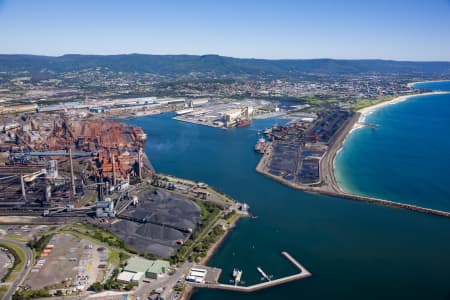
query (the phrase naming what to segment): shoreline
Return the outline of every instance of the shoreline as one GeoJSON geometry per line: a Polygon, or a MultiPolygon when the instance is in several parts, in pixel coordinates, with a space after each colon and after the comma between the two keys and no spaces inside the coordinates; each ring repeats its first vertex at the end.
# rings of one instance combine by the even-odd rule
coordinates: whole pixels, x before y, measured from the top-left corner
{"type": "MultiPolygon", "coordinates": [[[[358,116],[357,120],[352,120],[353,124],[349,130],[343,130],[338,138],[327,154],[332,158],[328,161],[331,180],[330,185],[337,195],[343,197],[350,199],[376,203],[389,206],[404,208],[411,210],[433,214],[446,217],[450,217],[450,212],[429,208],[419,206],[411,204],[372,197],[346,192],[339,183],[336,177],[336,168],[335,161],[338,153],[343,150],[347,137],[357,129],[364,127],[363,123],[368,115],[388,106],[407,101],[419,96],[424,96],[444,94],[450,94],[450,91],[436,91],[432,92],[420,93],[399,96],[387,101],[383,102],[367,107],[361,109],[356,112],[358,116]]],[[[329,193],[326,191],[319,191],[319,193],[328,194],[332,195],[334,193],[329,193]]]]}
{"type": "Polygon", "coordinates": [[[333,191],[340,193],[347,193],[339,183],[336,177],[336,165],[335,163],[337,154],[342,151],[343,151],[345,143],[348,137],[355,131],[365,126],[364,124],[360,124],[365,122],[367,116],[375,112],[380,109],[406,101],[418,96],[423,96],[439,94],[449,94],[450,92],[435,91],[437,92],[418,93],[407,95],[398,96],[390,100],[375,104],[358,110],[355,113],[356,118],[353,119],[349,122],[353,124],[349,128],[345,128],[339,135],[336,139],[336,141],[330,148],[327,154],[328,158],[327,165],[328,163],[328,170],[324,173],[330,175],[330,185],[333,191]]]}
{"type": "Polygon", "coordinates": [[[450,82],[450,79],[445,79],[443,80],[438,80],[422,81],[412,82],[407,84],[407,87],[414,88],[414,85],[419,84],[427,83],[444,82],[450,82]]]}
{"type": "Polygon", "coordinates": [[[407,101],[419,96],[424,96],[444,94],[450,94],[450,92],[444,91],[434,91],[436,92],[419,93],[399,96],[387,101],[386,101],[370,106],[360,109],[355,113],[360,115],[356,120],[352,120],[353,124],[351,128],[340,133],[343,137],[339,136],[327,154],[331,156],[330,165],[329,167],[331,180],[331,184],[334,190],[341,193],[347,193],[339,183],[336,177],[336,166],[335,162],[337,154],[344,149],[345,142],[347,138],[356,130],[365,126],[360,123],[364,123],[367,116],[385,107],[407,101]],[[340,145],[336,145],[338,141],[340,145]],[[342,141],[338,140],[342,139],[342,141]]]}
{"type": "MultiPolygon", "coordinates": [[[[206,265],[208,262],[223,243],[225,239],[231,231],[235,228],[237,223],[243,216],[243,215],[238,214],[236,218],[234,219],[232,223],[230,223],[228,227],[225,231],[217,240],[208,250],[206,256],[204,257],[199,261],[198,265],[206,265]]],[[[192,296],[195,289],[195,287],[191,285],[185,285],[185,289],[180,299],[181,300],[189,300],[192,296]]]]}
{"type": "Polygon", "coordinates": [[[404,95],[396,97],[390,100],[375,104],[376,105],[369,106],[361,109],[356,112],[360,112],[362,116],[365,116],[378,110],[386,106],[392,105],[406,101],[411,99],[412,98],[420,96],[425,96],[441,94],[450,94],[450,91],[432,91],[434,92],[419,93],[404,95]]]}
{"type": "Polygon", "coordinates": [[[418,206],[416,205],[372,197],[345,192],[338,183],[335,174],[335,160],[336,156],[343,148],[346,140],[349,135],[357,129],[366,125],[361,124],[367,115],[384,107],[405,101],[418,96],[422,96],[440,94],[450,94],[450,92],[442,91],[423,93],[399,96],[387,101],[380,103],[358,110],[355,114],[340,131],[325,155],[321,160],[320,165],[320,173],[321,183],[316,185],[300,185],[270,174],[265,168],[271,156],[272,144],[270,143],[265,154],[261,158],[256,167],[256,171],[280,183],[299,190],[331,196],[339,197],[352,200],[368,202],[398,208],[450,218],[450,212],[441,210],[418,206]]]}

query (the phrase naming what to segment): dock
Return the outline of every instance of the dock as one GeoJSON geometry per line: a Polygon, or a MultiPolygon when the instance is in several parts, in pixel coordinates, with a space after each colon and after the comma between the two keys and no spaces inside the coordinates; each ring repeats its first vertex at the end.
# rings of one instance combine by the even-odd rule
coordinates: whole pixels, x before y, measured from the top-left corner
{"type": "Polygon", "coordinates": [[[257,267],[258,272],[263,276],[263,279],[264,277],[267,281],[271,281],[270,277],[263,271],[261,267],[257,267]]]}
{"type": "Polygon", "coordinates": [[[287,252],[284,251],[280,253],[295,266],[299,271],[298,273],[293,275],[282,277],[277,279],[271,280],[261,283],[256,284],[249,286],[237,286],[228,284],[214,283],[188,283],[194,287],[203,288],[218,289],[248,293],[257,291],[275,286],[302,279],[312,276],[313,275],[287,252]]]}

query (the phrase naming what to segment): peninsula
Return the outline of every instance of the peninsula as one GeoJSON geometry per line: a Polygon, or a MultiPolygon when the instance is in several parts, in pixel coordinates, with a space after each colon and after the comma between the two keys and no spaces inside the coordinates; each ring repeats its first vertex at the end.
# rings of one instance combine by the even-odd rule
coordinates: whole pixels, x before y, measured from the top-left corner
{"type": "Polygon", "coordinates": [[[264,146],[263,155],[256,168],[258,172],[281,183],[300,190],[345,198],[353,200],[362,201],[411,210],[450,218],[450,212],[382,199],[348,193],[342,190],[336,179],[334,169],[334,161],[337,153],[342,148],[346,138],[352,131],[364,126],[370,126],[376,130],[378,124],[365,123],[365,117],[377,109],[404,101],[416,96],[423,96],[435,94],[448,94],[448,92],[430,92],[399,96],[392,99],[366,107],[352,113],[348,113],[344,111],[333,111],[320,119],[310,126],[300,122],[291,122],[284,126],[276,126],[265,131],[269,140],[264,146]]]}

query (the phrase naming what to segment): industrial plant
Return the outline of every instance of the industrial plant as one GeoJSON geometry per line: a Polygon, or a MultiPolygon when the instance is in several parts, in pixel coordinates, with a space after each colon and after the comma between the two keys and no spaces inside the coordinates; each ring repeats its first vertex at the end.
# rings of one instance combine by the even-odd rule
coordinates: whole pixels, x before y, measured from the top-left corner
{"type": "Polygon", "coordinates": [[[104,203],[103,195],[126,189],[131,181],[141,178],[145,172],[151,172],[152,168],[142,149],[147,136],[142,129],[113,121],[84,121],[62,115],[47,115],[25,115],[4,120],[0,125],[2,132],[0,139],[0,188],[2,192],[0,198],[0,210],[14,212],[21,211],[30,213],[37,212],[47,215],[63,209],[67,212],[79,207],[90,194],[96,194],[98,213],[109,211],[104,203]]]}

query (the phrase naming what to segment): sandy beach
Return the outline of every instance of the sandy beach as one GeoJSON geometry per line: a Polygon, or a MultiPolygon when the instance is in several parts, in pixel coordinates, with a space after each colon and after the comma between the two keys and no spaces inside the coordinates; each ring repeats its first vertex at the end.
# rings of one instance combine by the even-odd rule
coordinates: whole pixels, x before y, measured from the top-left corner
{"type": "Polygon", "coordinates": [[[342,149],[345,143],[346,138],[353,132],[358,129],[363,127],[364,125],[360,123],[365,122],[366,117],[372,113],[384,107],[397,104],[411,99],[418,96],[423,96],[441,94],[450,94],[450,92],[440,91],[436,91],[438,92],[433,92],[413,94],[400,96],[388,101],[383,102],[361,109],[357,111],[359,117],[357,121],[353,120],[353,125],[350,130],[345,130],[341,133],[342,135],[338,140],[342,141],[336,144],[330,149],[328,154],[330,158],[329,163],[330,165],[328,169],[331,180],[331,186],[334,191],[341,193],[345,193],[341,186],[339,184],[336,178],[335,161],[336,156],[342,149]]]}
{"type": "Polygon", "coordinates": [[[412,82],[407,84],[407,87],[412,87],[417,84],[436,82],[449,82],[450,80],[446,79],[444,80],[440,80],[424,81],[412,82]]]}
{"type": "Polygon", "coordinates": [[[361,124],[357,124],[360,122],[364,122],[366,116],[384,107],[406,101],[418,96],[425,96],[439,94],[450,94],[450,92],[440,91],[435,92],[421,93],[400,96],[388,101],[382,102],[369,107],[363,108],[358,111],[360,114],[360,119],[354,124],[353,128],[349,133],[353,130],[353,129],[361,127],[361,124]]]}
{"type": "Polygon", "coordinates": [[[338,183],[335,174],[335,160],[336,156],[342,149],[349,134],[357,129],[365,126],[364,121],[366,116],[381,108],[408,100],[417,96],[422,96],[440,94],[450,94],[450,92],[432,92],[428,93],[423,93],[400,96],[388,101],[364,108],[356,112],[352,118],[348,120],[347,124],[340,129],[336,138],[320,162],[321,184],[315,185],[301,185],[271,174],[266,170],[266,166],[270,160],[271,154],[271,148],[270,144],[257,166],[256,171],[264,175],[290,187],[308,192],[312,192],[354,200],[374,203],[394,207],[406,209],[419,212],[447,217],[450,217],[450,212],[444,211],[403,203],[365,196],[356,195],[345,192],[338,183]]]}

